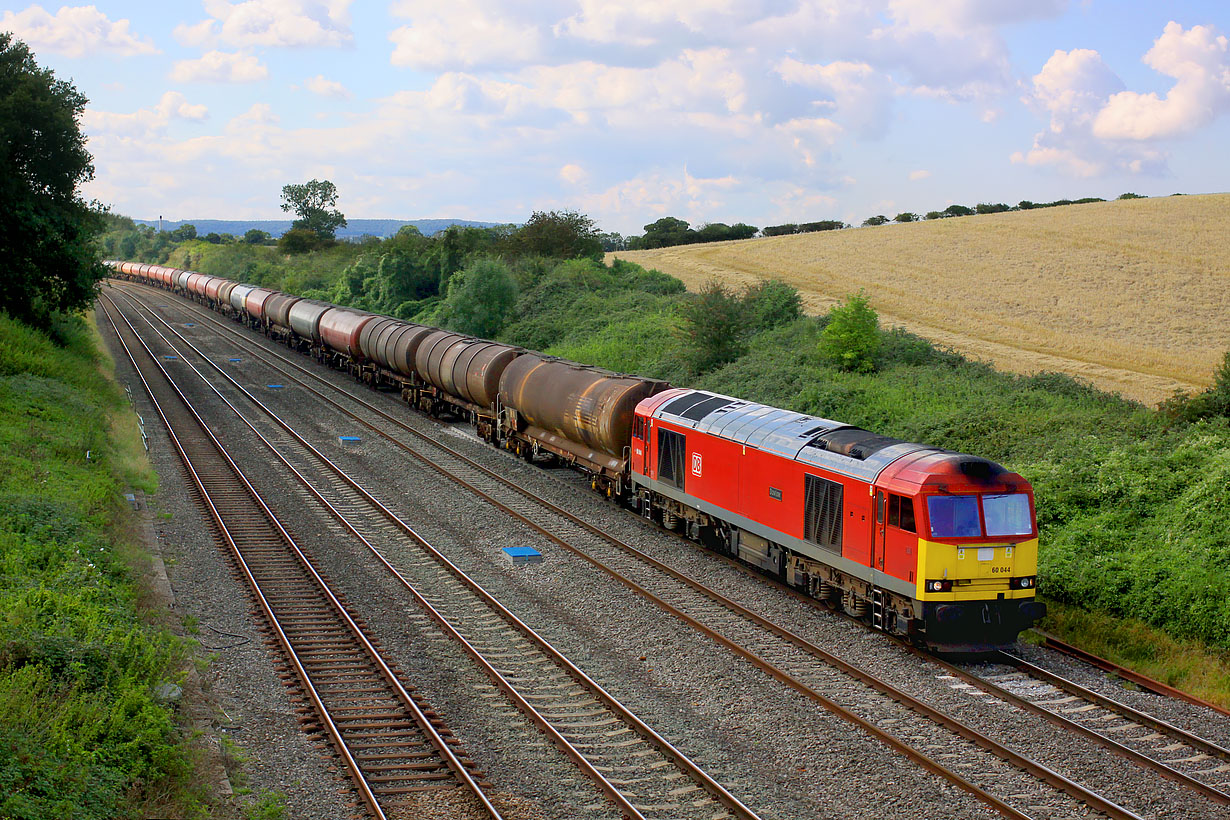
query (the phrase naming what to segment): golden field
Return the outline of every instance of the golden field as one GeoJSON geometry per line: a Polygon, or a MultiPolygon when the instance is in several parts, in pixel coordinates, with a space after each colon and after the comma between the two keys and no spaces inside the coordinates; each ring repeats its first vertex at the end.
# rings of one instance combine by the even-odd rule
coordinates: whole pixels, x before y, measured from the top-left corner
{"type": "Polygon", "coordinates": [[[711,278],[739,288],[764,278],[779,278],[800,290],[807,311],[819,314],[848,294],[864,289],[885,326],[899,325],[939,344],[1014,372],[1061,371],[1151,405],[1179,390],[1196,391],[1208,386],[1230,340],[1230,193],[1128,200],[817,233],[609,254],[677,276],[693,291],[711,278]]]}

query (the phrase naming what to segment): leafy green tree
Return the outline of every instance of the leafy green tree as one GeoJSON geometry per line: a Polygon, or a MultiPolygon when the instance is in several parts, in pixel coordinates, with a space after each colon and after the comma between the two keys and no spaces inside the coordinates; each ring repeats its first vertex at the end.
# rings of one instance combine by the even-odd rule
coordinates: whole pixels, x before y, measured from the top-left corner
{"type": "Polygon", "coordinates": [[[478,259],[450,279],[441,318],[449,327],[459,332],[485,338],[492,338],[503,328],[515,305],[517,297],[516,283],[507,265],[498,259],[486,257],[478,259]]]}
{"type": "Polygon", "coordinates": [[[929,221],[944,218],[945,214],[941,212],[932,210],[926,213],[924,219],[929,221]]]}
{"type": "Polygon", "coordinates": [[[601,236],[593,220],[589,217],[574,211],[534,212],[524,225],[511,234],[508,243],[514,255],[535,255],[564,259],[583,257],[600,258],[603,248],[601,236]]]}
{"type": "Polygon", "coordinates": [[[980,203],[975,208],[976,214],[988,214],[1012,211],[1011,207],[1003,203],[980,203]]]}
{"type": "Polygon", "coordinates": [[[844,303],[831,309],[828,322],[821,335],[819,349],[822,357],[842,370],[858,372],[870,372],[874,370],[881,343],[878,316],[861,290],[858,294],[849,295],[844,303]]]}
{"type": "Polygon", "coordinates": [[[889,221],[887,217],[883,215],[876,215],[866,219],[862,224],[864,226],[878,226],[886,224],[889,221]]]}
{"type": "Polygon", "coordinates": [[[672,246],[694,242],[696,232],[692,230],[686,221],[673,217],[665,217],[644,226],[643,247],[648,249],[672,246]]]}
{"type": "Polygon", "coordinates": [[[948,206],[942,213],[946,216],[951,217],[972,215],[976,212],[974,210],[965,206],[955,204],[948,206]]]}
{"type": "Polygon", "coordinates": [[[203,241],[213,244],[223,244],[223,237],[219,234],[215,232],[211,232],[202,237],[203,241]]]}
{"type": "Polygon", "coordinates": [[[1132,192],[1125,192],[1117,197],[1118,200],[1125,200],[1147,198],[1142,195],[1137,194],[1132,192]]]}
{"type": "Polygon", "coordinates": [[[779,280],[765,279],[748,288],[743,297],[746,312],[751,328],[756,331],[767,330],[794,322],[802,316],[802,306],[800,294],[795,288],[779,280]]]}
{"type": "Polygon", "coordinates": [[[787,223],[782,225],[770,226],[763,229],[763,234],[766,236],[792,235],[800,232],[801,226],[793,223],[787,223]]]}
{"type": "Polygon", "coordinates": [[[337,229],[348,224],[342,213],[334,208],[338,198],[336,187],[331,181],[313,179],[306,183],[300,184],[289,184],[283,187],[281,209],[286,212],[295,212],[299,218],[292,223],[292,230],[303,230],[312,232],[322,240],[329,241],[333,240],[337,229]]]}
{"type": "Polygon", "coordinates": [[[688,348],[688,356],[695,372],[702,373],[735,360],[747,350],[746,339],[749,323],[743,302],[736,294],[717,281],[709,281],[682,308],[684,323],[681,331],[688,348]]]}
{"type": "Polygon", "coordinates": [[[919,218],[917,214],[910,212],[903,212],[896,215],[893,219],[894,222],[901,223],[906,223],[918,221],[919,218]]]}
{"type": "Polygon", "coordinates": [[[271,237],[269,233],[263,230],[253,228],[245,232],[241,240],[246,244],[261,245],[271,243],[271,237]]]}
{"type": "Polygon", "coordinates": [[[197,230],[194,224],[186,223],[169,232],[171,239],[176,242],[181,242],[191,240],[197,238],[197,230]]]}
{"type": "Polygon", "coordinates": [[[107,275],[94,240],[105,226],[99,206],[83,201],[77,189],[94,176],[94,168],[78,123],[88,101],[70,83],[55,78],[53,71],[39,67],[27,45],[0,31],[0,309],[21,321],[46,327],[56,313],[81,310],[93,302],[98,282],[107,275]]]}
{"type": "Polygon", "coordinates": [[[304,254],[322,247],[323,243],[321,237],[313,231],[300,228],[294,228],[284,233],[277,242],[277,247],[281,252],[292,255],[304,254]]]}

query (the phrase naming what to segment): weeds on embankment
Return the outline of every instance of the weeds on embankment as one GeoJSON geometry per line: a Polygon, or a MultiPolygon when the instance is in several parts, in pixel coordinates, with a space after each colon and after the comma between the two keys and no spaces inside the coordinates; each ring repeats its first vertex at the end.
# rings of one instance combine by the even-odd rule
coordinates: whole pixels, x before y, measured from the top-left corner
{"type": "Polygon", "coordinates": [[[191,758],[176,729],[172,707],[158,701],[159,686],[178,680],[186,647],[178,638],[144,623],[138,611],[138,588],[130,562],[135,548],[123,539],[126,484],[152,489],[156,481],[145,460],[123,392],[104,377],[94,339],[80,319],[65,320],[56,327],[58,341],[0,315],[0,817],[90,819],[199,809],[200,802],[189,783],[191,758]]]}

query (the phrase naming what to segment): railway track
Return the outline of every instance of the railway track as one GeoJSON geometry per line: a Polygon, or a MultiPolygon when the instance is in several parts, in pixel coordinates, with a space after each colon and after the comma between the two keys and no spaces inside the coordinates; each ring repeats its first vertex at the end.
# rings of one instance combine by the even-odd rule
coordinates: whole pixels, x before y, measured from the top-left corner
{"type": "MultiPolygon", "coordinates": [[[[758,820],[757,815],[513,614],[380,501],[220,368],[215,370],[276,428],[262,431],[185,357],[180,356],[240,419],[314,500],[324,506],[347,534],[356,537],[450,636],[456,640],[496,685],[564,752],[615,806],[624,817],[640,820],[651,817],[758,820]],[[403,548],[407,536],[420,549],[414,554],[403,548]],[[396,567],[385,555],[394,550],[400,554],[396,567]]],[[[209,363],[209,359],[167,325],[193,352],[209,363]]],[[[153,331],[173,349],[173,344],[151,323],[153,331]]]]}
{"type": "Polygon", "coordinates": [[[104,296],[104,312],[164,424],[196,491],[249,588],[294,677],[294,687],[311,708],[310,726],[322,730],[349,775],[360,803],[378,819],[407,798],[442,789],[465,788],[488,817],[498,820],[502,816],[485,794],[482,775],[427,704],[403,683],[338,595],[334,593],[175,383],[151,350],[122,315],[117,323],[114,304],[104,296]]]}
{"type": "MultiPolygon", "coordinates": [[[[511,481],[285,357],[260,348],[252,350],[255,357],[361,424],[582,558],[788,686],[987,803],[1007,817],[1026,817],[1026,809],[1078,814],[1088,808],[1110,817],[1136,817],[1132,812],[978,732],[934,708],[692,580],[555,505],[529,495],[511,481]],[[977,756],[978,778],[968,778],[951,770],[920,750],[954,747],[955,736],[977,756]],[[445,453],[454,466],[446,467],[406,444],[381,426],[385,422],[445,453]],[[309,384],[313,379],[361,406],[360,413],[348,408],[309,384]],[[359,413],[376,415],[381,422],[373,423],[359,413]],[[921,725],[916,716],[928,718],[921,725]]],[[[240,338],[246,337],[202,310],[201,315],[240,338]]]]}

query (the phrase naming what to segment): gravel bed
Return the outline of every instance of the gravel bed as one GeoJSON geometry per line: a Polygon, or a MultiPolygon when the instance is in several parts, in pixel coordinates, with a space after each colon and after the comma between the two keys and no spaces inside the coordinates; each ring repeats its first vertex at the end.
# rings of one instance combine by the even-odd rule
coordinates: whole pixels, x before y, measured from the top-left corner
{"type": "MultiPolygon", "coordinates": [[[[341,450],[335,438],[341,426],[355,428],[355,421],[337,421],[301,388],[289,388],[269,402],[315,429],[308,437],[337,451],[338,462],[371,479],[365,483],[402,512],[437,544],[613,691],[632,704],[655,725],[726,783],[744,780],[765,802],[749,801],[768,816],[801,816],[797,811],[840,814],[872,811],[887,817],[916,813],[934,796],[943,795],[930,808],[938,816],[975,816],[986,813],[980,805],[961,806],[968,796],[943,794],[948,784],[931,778],[724,652],[529,531],[447,485],[366,430],[345,429],[365,439],[358,448],[341,450]],[[544,565],[513,569],[499,561],[499,546],[531,544],[548,556],[544,565]]],[[[1052,727],[992,699],[971,696],[942,678],[939,670],[910,656],[884,637],[809,607],[766,582],[641,523],[635,516],[577,492],[574,473],[533,468],[481,444],[462,428],[442,428],[408,410],[393,398],[372,393],[340,373],[326,376],[339,386],[396,413],[404,421],[455,446],[471,441],[471,456],[516,477],[519,482],[796,631],[820,645],[955,714],[971,724],[1147,816],[1210,817],[1210,806],[1140,768],[1074,737],[1057,749],[1052,727]]],[[[1101,673],[1049,650],[1023,647],[1029,660],[1217,741],[1230,732],[1230,721],[1193,706],[1118,687],[1101,673]]],[[[219,355],[237,347],[198,325],[199,344],[219,355]]],[[[253,384],[263,384],[274,378],[259,363],[246,361],[253,384]]]]}
{"type": "Polygon", "coordinates": [[[344,782],[330,771],[325,757],[299,728],[290,692],[273,671],[277,655],[266,648],[244,586],[235,578],[185,478],[179,458],[123,350],[100,311],[98,324],[115,361],[118,382],[130,385],[135,407],[144,420],[149,439],[150,459],[159,476],[159,492],[149,499],[156,539],[149,549],[162,556],[175,603],[173,614],[200,645],[194,655],[211,722],[205,745],[225,749],[232,743],[243,763],[231,768],[233,782],[221,787],[284,794],[290,816],[308,818],[347,818],[357,810],[344,782]]]}

